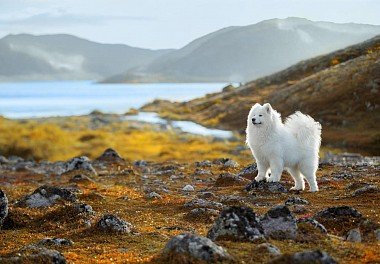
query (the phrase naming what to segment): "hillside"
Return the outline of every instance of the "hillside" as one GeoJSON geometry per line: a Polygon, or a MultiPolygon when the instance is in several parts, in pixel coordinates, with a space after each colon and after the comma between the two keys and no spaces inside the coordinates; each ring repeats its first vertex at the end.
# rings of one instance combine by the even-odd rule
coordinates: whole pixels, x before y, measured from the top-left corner
{"type": "Polygon", "coordinates": [[[158,50],[156,51],[131,47],[126,45],[118,44],[102,44],[93,42],[70,35],[61,34],[36,36],[27,34],[20,34],[18,35],[8,35],[0,40],[0,81],[32,80],[59,79],[63,80],[72,79],[98,79],[130,69],[130,68],[143,65],[152,61],[171,50],[158,50]]]}
{"type": "Polygon", "coordinates": [[[189,119],[210,126],[226,129],[236,130],[243,133],[246,125],[246,116],[251,106],[257,102],[269,102],[285,117],[297,110],[309,114],[323,124],[323,144],[330,146],[364,150],[374,154],[380,155],[380,98],[379,94],[380,82],[380,35],[370,40],[323,56],[300,62],[289,68],[269,76],[248,83],[236,89],[225,89],[225,91],[187,102],[179,103],[173,103],[166,101],[156,101],[142,108],[145,111],[157,111],[163,116],[179,119],[189,119]]]}
{"type": "Polygon", "coordinates": [[[302,60],[333,51],[368,39],[380,33],[380,26],[376,26],[360,24],[341,24],[326,22],[316,22],[300,18],[288,18],[286,19],[271,19],[253,25],[232,27],[226,28],[212,33],[195,40],[179,50],[175,50],[155,60],[149,64],[129,70],[124,73],[107,78],[104,82],[244,82],[276,72],[292,65],[302,60]]]}

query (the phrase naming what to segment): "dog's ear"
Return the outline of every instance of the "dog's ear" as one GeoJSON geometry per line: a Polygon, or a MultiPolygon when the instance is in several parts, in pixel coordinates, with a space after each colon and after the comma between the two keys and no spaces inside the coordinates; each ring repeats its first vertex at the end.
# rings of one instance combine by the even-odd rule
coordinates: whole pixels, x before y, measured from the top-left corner
{"type": "Polygon", "coordinates": [[[270,114],[272,112],[272,108],[270,104],[268,103],[264,104],[263,106],[268,114],[270,114]]]}

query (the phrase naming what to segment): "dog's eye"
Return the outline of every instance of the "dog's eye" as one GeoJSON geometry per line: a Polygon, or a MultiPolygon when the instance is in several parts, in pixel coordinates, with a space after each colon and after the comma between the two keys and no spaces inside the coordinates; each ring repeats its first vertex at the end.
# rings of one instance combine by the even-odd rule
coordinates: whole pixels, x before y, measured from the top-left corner
{"type": "Polygon", "coordinates": [[[262,117],[261,113],[259,116],[260,117],[262,117]]]}

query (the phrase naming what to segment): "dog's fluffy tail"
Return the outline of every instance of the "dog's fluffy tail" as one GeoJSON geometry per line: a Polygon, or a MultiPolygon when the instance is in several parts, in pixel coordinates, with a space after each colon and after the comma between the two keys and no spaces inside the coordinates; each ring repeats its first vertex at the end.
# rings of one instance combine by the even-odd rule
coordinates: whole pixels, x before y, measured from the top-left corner
{"type": "Polygon", "coordinates": [[[285,122],[285,126],[289,128],[295,135],[298,141],[302,146],[307,147],[311,147],[316,150],[319,149],[321,142],[321,130],[322,128],[320,123],[315,121],[311,116],[305,115],[298,111],[287,118],[285,122]]]}

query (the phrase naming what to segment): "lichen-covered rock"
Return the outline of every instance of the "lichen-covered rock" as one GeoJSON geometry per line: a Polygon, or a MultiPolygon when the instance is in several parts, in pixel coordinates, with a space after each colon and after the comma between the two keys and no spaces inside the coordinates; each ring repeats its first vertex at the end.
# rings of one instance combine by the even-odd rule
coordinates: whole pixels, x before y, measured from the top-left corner
{"type": "Polygon", "coordinates": [[[245,185],[250,181],[242,177],[229,173],[223,173],[221,174],[220,174],[215,183],[214,186],[217,187],[236,186],[245,185]]]}
{"type": "Polygon", "coordinates": [[[349,230],[345,238],[347,241],[354,242],[361,242],[362,240],[362,236],[360,230],[361,229],[356,228],[354,229],[349,230]]]}
{"type": "Polygon", "coordinates": [[[18,206],[31,208],[46,207],[53,205],[60,200],[70,201],[71,202],[75,202],[77,199],[76,195],[70,190],[66,188],[57,187],[45,185],[38,188],[31,194],[24,197],[19,201],[17,203],[18,206]]]}
{"type": "Polygon", "coordinates": [[[297,226],[296,219],[290,211],[288,207],[284,205],[277,205],[269,210],[260,220],[266,237],[270,237],[274,239],[295,239],[297,234],[297,226]]]}
{"type": "Polygon", "coordinates": [[[85,156],[80,156],[82,157],[76,157],[64,163],[63,170],[63,171],[61,174],[77,170],[81,170],[86,171],[92,174],[97,175],[97,173],[95,169],[93,167],[91,163],[89,158],[85,156]]]}
{"type": "Polygon", "coordinates": [[[203,160],[205,161],[195,162],[195,166],[200,167],[211,167],[212,165],[211,161],[207,160],[203,160]]]}
{"type": "Polygon", "coordinates": [[[221,211],[213,209],[207,208],[196,208],[192,210],[185,215],[185,219],[193,221],[201,221],[206,222],[213,221],[219,216],[220,212],[221,211]]]}
{"type": "Polygon", "coordinates": [[[43,246],[71,246],[74,244],[72,240],[68,239],[56,238],[45,238],[36,243],[36,245],[43,246]]]}
{"type": "Polygon", "coordinates": [[[184,204],[184,207],[187,208],[209,208],[213,209],[220,210],[224,209],[226,207],[222,204],[217,202],[205,200],[203,199],[196,198],[184,204]]]}
{"type": "Polygon", "coordinates": [[[6,217],[7,217],[8,213],[8,200],[6,195],[0,188],[0,229],[1,229],[6,217]]]}
{"type": "Polygon", "coordinates": [[[148,165],[147,161],[143,160],[137,160],[133,162],[133,165],[137,167],[146,167],[148,165]]]}
{"type": "Polygon", "coordinates": [[[226,240],[249,241],[254,241],[259,239],[263,239],[263,229],[259,219],[253,210],[247,207],[230,207],[222,212],[209,231],[207,237],[213,240],[226,240]]]}
{"type": "Polygon", "coordinates": [[[380,192],[380,189],[376,186],[372,185],[368,185],[363,187],[362,187],[352,192],[352,196],[358,196],[370,194],[375,194],[380,192]]]}
{"type": "Polygon", "coordinates": [[[290,264],[337,264],[337,263],[334,258],[333,258],[327,253],[323,251],[317,250],[313,250],[315,251],[305,251],[296,253],[291,255],[287,254],[285,254],[269,262],[271,264],[281,264],[285,263],[290,264]]]}
{"type": "Polygon", "coordinates": [[[162,196],[159,194],[155,192],[151,192],[147,194],[146,197],[148,199],[162,199],[162,196]]]}
{"type": "Polygon", "coordinates": [[[258,173],[257,166],[255,163],[246,167],[240,171],[237,175],[237,176],[246,178],[250,180],[254,180],[258,173]]]}
{"type": "Polygon", "coordinates": [[[185,233],[176,236],[170,239],[163,249],[162,256],[166,261],[164,262],[169,263],[183,264],[203,262],[208,263],[219,263],[223,261],[227,261],[232,260],[232,258],[225,249],[217,245],[212,241],[210,239],[192,234],[185,233]]]}
{"type": "Polygon", "coordinates": [[[22,248],[18,251],[8,255],[9,256],[0,257],[0,263],[9,263],[7,264],[16,263],[44,263],[61,264],[65,264],[66,260],[64,256],[59,251],[55,250],[48,249],[44,247],[32,244],[22,248]]]}
{"type": "Polygon", "coordinates": [[[285,205],[306,205],[310,203],[306,200],[302,198],[298,197],[291,197],[289,198],[285,201],[285,205]]]}
{"type": "Polygon", "coordinates": [[[257,245],[256,249],[258,252],[259,253],[268,253],[273,256],[277,256],[281,255],[281,250],[280,252],[279,248],[272,244],[268,243],[262,243],[258,245],[257,245]]]}
{"type": "Polygon", "coordinates": [[[96,160],[98,161],[105,162],[116,163],[123,162],[124,160],[119,154],[117,151],[111,148],[107,148],[96,160]]]}
{"type": "Polygon", "coordinates": [[[105,215],[98,221],[97,226],[97,228],[102,231],[108,232],[121,233],[131,233],[133,228],[132,224],[116,216],[107,214],[109,215],[105,215]]]}
{"type": "Polygon", "coordinates": [[[194,186],[187,184],[189,185],[185,185],[182,189],[182,191],[188,192],[192,192],[196,190],[195,189],[194,186]]]}
{"type": "Polygon", "coordinates": [[[267,191],[271,193],[286,193],[287,191],[287,189],[279,182],[273,182],[259,181],[259,182],[254,180],[252,182],[245,186],[245,190],[248,191],[267,191]]]}
{"type": "Polygon", "coordinates": [[[305,223],[309,224],[313,227],[317,229],[321,232],[327,234],[327,229],[320,223],[316,220],[312,218],[299,218],[301,219],[297,219],[297,224],[301,223],[305,223]]]}
{"type": "Polygon", "coordinates": [[[91,184],[95,182],[92,179],[85,175],[81,174],[78,174],[74,176],[69,180],[70,183],[87,184],[91,184]]]}
{"type": "Polygon", "coordinates": [[[239,166],[239,164],[235,161],[229,158],[220,158],[222,159],[217,159],[213,161],[214,164],[221,165],[225,168],[234,168],[239,166]]]}

